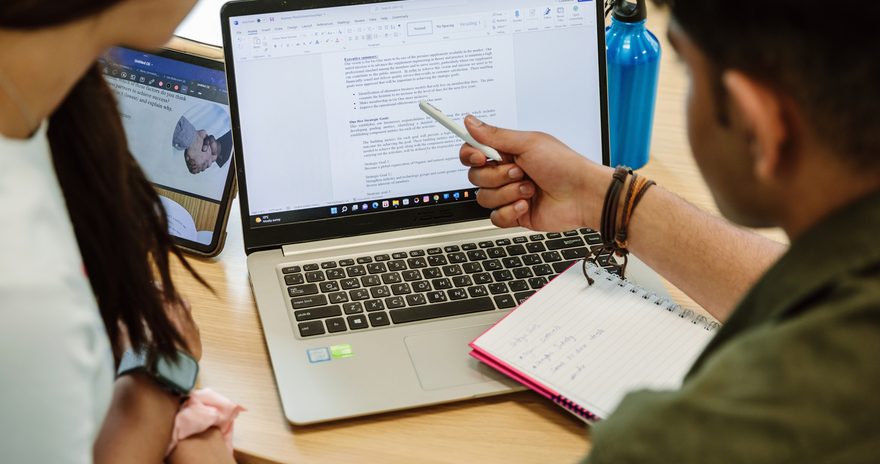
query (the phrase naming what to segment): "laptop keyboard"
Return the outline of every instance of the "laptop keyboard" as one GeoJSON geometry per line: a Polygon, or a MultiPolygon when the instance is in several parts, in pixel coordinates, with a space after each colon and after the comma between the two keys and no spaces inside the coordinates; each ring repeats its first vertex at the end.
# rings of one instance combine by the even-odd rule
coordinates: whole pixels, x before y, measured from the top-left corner
{"type": "MultiPolygon", "coordinates": [[[[427,320],[498,310],[509,310],[527,299],[559,273],[590,254],[588,248],[601,243],[600,235],[589,228],[561,233],[539,233],[487,241],[451,243],[438,247],[397,250],[384,254],[375,254],[280,267],[281,275],[290,303],[290,316],[301,337],[307,337],[378,328],[427,320]]],[[[613,271],[609,264],[610,254],[596,258],[598,264],[613,271]]]]}

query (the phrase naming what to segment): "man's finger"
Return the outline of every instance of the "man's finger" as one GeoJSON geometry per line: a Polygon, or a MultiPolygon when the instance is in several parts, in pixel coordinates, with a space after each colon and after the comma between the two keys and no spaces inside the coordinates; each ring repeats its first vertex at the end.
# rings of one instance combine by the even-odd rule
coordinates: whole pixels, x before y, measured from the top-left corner
{"type": "Polygon", "coordinates": [[[523,179],[525,175],[522,169],[515,164],[501,164],[499,165],[488,165],[484,167],[473,168],[468,171],[468,178],[471,183],[480,188],[497,188],[523,179]]]}
{"type": "Polygon", "coordinates": [[[484,123],[472,115],[468,115],[465,119],[465,125],[468,131],[474,138],[478,142],[496,149],[511,155],[518,155],[527,151],[536,133],[498,128],[494,126],[484,123]]]}
{"type": "Polygon", "coordinates": [[[506,228],[519,226],[519,218],[526,214],[529,206],[527,201],[523,200],[519,200],[513,204],[502,207],[495,210],[490,214],[490,218],[493,224],[499,227],[506,228]]]}
{"type": "Polygon", "coordinates": [[[529,199],[533,197],[535,193],[535,188],[533,184],[527,180],[523,182],[512,183],[496,189],[480,189],[477,194],[477,200],[480,205],[486,208],[493,209],[501,207],[505,205],[512,204],[521,199],[529,199]]]}

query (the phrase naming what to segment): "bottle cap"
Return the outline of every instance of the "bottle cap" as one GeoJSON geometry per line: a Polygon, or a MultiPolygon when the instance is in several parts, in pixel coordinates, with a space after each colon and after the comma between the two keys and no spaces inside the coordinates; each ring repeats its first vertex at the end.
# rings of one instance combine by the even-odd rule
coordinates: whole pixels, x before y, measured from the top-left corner
{"type": "Polygon", "coordinates": [[[622,22],[633,23],[642,21],[646,19],[647,15],[645,0],[637,0],[633,3],[627,0],[613,0],[612,18],[622,22]]]}

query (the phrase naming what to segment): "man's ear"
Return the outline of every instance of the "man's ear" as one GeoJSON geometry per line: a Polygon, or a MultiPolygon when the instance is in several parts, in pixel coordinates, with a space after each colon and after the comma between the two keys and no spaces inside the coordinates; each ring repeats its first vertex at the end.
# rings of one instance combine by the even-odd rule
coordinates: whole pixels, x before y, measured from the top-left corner
{"type": "Polygon", "coordinates": [[[731,70],[723,72],[722,81],[729,97],[733,123],[740,128],[749,139],[754,164],[753,168],[757,179],[770,180],[778,176],[784,162],[784,145],[789,135],[782,102],[778,93],[756,80],[739,71],[731,70]]]}

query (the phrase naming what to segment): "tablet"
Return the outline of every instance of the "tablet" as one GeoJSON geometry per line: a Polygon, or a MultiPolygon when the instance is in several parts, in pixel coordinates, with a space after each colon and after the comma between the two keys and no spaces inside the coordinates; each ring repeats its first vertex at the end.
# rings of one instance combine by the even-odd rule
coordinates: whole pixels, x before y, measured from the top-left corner
{"type": "Polygon", "coordinates": [[[168,50],[152,53],[114,46],[99,59],[104,75],[117,96],[130,151],[155,187],[167,212],[170,233],[183,249],[203,256],[214,256],[222,250],[230,205],[234,194],[233,145],[225,75],[222,62],[168,50]]]}

